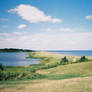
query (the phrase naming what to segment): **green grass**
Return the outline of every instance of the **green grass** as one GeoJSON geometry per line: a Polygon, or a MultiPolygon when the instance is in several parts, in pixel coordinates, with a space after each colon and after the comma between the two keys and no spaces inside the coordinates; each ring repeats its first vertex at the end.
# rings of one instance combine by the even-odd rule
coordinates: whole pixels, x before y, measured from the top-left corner
{"type": "Polygon", "coordinates": [[[81,77],[92,76],[92,62],[84,62],[82,63],[78,63],[66,65],[62,66],[63,65],[54,68],[48,69],[39,70],[38,73],[45,75],[47,76],[44,78],[49,79],[58,80],[63,79],[77,77],[81,77]]]}

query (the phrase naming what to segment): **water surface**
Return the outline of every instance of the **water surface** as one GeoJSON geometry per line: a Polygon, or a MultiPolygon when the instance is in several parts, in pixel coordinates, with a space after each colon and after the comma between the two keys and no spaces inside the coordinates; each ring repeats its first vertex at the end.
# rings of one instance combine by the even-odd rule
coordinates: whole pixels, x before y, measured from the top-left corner
{"type": "Polygon", "coordinates": [[[5,66],[26,66],[32,64],[37,64],[41,61],[39,59],[35,59],[27,58],[28,56],[29,55],[25,52],[3,52],[5,53],[0,53],[0,63],[4,65],[5,66]]]}
{"type": "Polygon", "coordinates": [[[75,51],[73,50],[69,51],[65,50],[66,51],[61,50],[55,51],[57,50],[53,50],[48,52],[53,52],[57,54],[67,55],[76,56],[87,56],[92,57],[92,50],[80,50],[76,51],[75,49],[75,51]]]}

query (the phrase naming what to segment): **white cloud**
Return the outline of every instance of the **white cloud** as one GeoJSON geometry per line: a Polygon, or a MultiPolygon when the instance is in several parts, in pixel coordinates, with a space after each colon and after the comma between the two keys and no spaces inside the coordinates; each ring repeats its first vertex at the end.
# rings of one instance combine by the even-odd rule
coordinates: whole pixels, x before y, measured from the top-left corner
{"type": "Polygon", "coordinates": [[[0,33],[0,37],[6,37],[4,38],[8,37],[7,38],[11,37],[15,37],[27,35],[29,33],[25,32],[14,32],[10,33],[0,33]]]}
{"type": "Polygon", "coordinates": [[[68,28],[62,28],[64,27],[58,29],[46,28],[42,28],[41,30],[48,32],[71,32],[75,30],[76,29],[68,28]]]}
{"type": "Polygon", "coordinates": [[[55,29],[47,28],[41,28],[42,31],[50,32],[55,31],[55,29]]]}
{"type": "Polygon", "coordinates": [[[60,31],[65,32],[70,32],[74,30],[71,28],[61,28],[60,31]]]}
{"type": "Polygon", "coordinates": [[[62,21],[62,20],[55,18],[51,20],[53,21],[51,22],[56,23],[61,23],[62,21]]]}
{"type": "Polygon", "coordinates": [[[91,20],[92,20],[92,15],[88,15],[90,16],[85,16],[86,19],[91,20]]]}
{"type": "Polygon", "coordinates": [[[52,17],[47,15],[42,11],[35,7],[31,5],[27,5],[21,4],[20,5],[13,9],[11,9],[7,12],[15,12],[23,19],[30,22],[30,23],[34,23],[47,22],[58,23],[62,23],[62,20],[57,18],[52,18],[52,17]]]}
{"type": "Polygon", "coordinates": [[[4,37],[2,36],[6,37],[10,35],[11,34],[5,33],[0,33],[0,36],[4,37]]]}
{"type": "Polygon", "coordinates": [[[22,29],[26,27],[26,24],[22,24],[18,26],[18,29],[22,29]]]}
{"type": "Polygon", "coordinates": [[[13,33],[15,32],[11,33],[2,33],[2,35],[0,35],[0,48],[7,48],[5,47],[12,48],[10,47],[15,48],[24,48],[29,49],[44,50],[48,49],[49,50],[72,50],[70,49],[74,50],[73,49],[79,50],[80,48],[80,50],[87,49],[91,49],[92,51],[92,43],[91,45],[92,39],[92,34],[91,32],[77,33],[79,32],[75,33],[70,33],[68,34],[64,33],[62,34],[58,33],[48,34],[48,32],[46,33],[41,33],[32,35],[27,33],[22,32],[16,33],[17,32],[13,33]]]}

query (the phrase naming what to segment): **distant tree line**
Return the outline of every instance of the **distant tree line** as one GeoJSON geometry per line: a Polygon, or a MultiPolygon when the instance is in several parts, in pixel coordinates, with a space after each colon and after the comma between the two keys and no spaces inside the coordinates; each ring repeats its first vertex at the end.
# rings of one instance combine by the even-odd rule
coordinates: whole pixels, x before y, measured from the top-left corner
{"type": "Polygon", "coordinates": [[[34,50],[23,49],[11,48],[3,48],[5,49],[0,49],[0,52],[34,52],[34,50]]]}

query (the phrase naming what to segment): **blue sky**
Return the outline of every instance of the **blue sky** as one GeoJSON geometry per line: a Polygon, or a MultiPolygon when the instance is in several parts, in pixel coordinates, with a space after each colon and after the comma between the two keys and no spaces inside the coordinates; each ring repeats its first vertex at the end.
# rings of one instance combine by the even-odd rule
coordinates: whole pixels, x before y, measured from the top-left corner
{"type": "Polygon", "coordinates": [[[0,48],[21,48],[43,50],[87,50],[92,50],[92,43],[91,45],[92,39],[92,0],[0,0],[0,48]]]}

